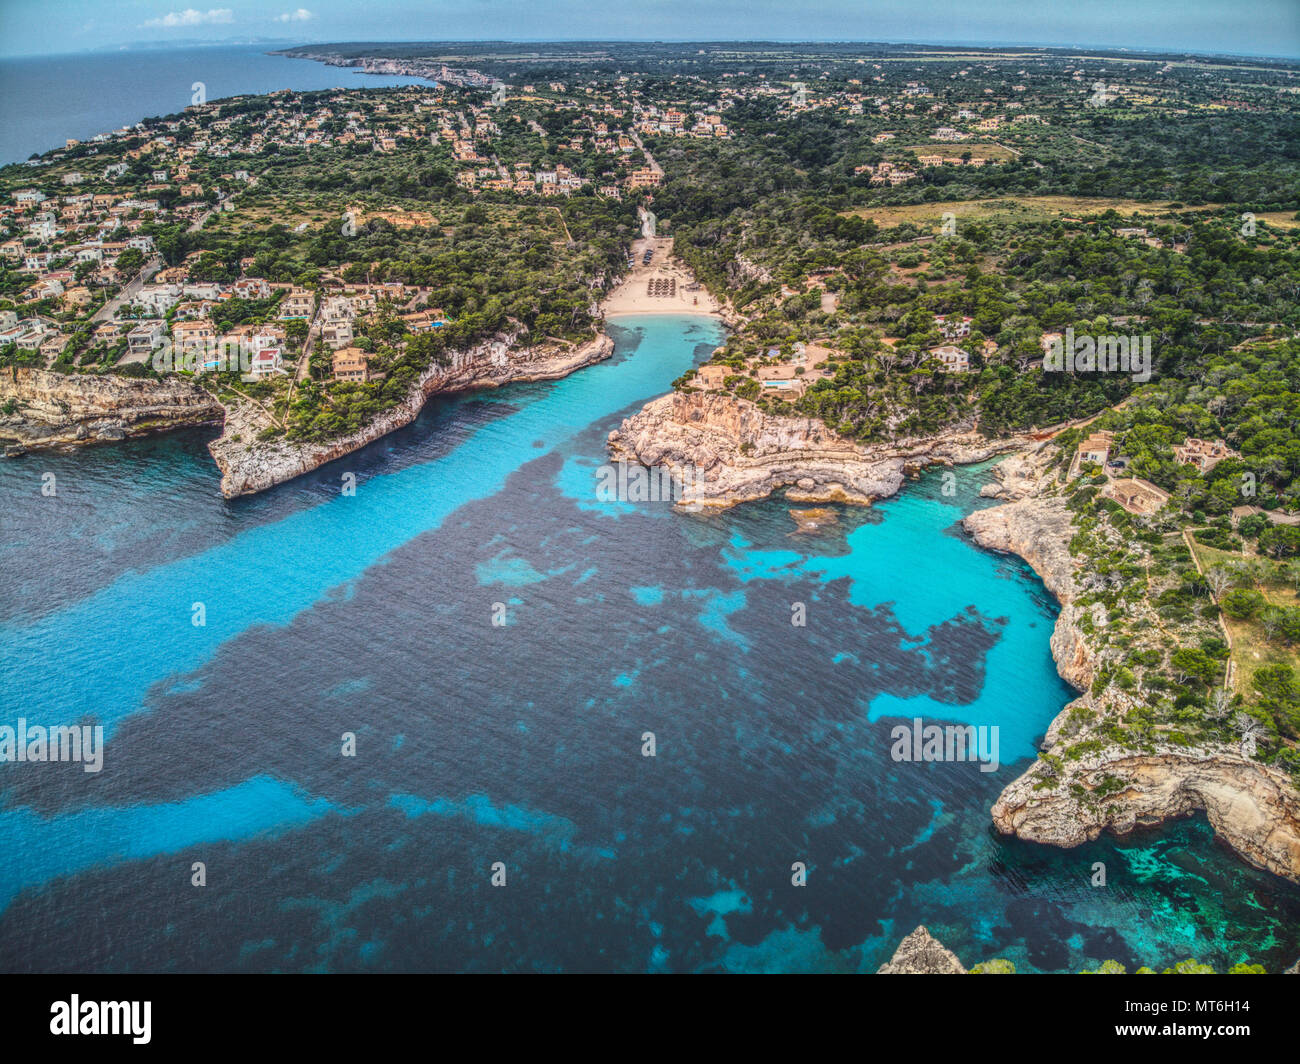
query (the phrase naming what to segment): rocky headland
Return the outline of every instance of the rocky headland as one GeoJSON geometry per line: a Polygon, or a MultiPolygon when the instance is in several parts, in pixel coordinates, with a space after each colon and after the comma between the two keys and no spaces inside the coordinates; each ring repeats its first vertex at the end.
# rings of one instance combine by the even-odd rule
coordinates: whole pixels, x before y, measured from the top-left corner
{"type": "MultiPolygon", "coordinates": [[[[867,504],[891,495],[925,466],[973,463],[1005,451],[1017,451],[995,468],[996,482],[982,491],[1004,505],[973,512],[963,526],[979,546],[1020,556],[1034,569],[1061,607],[1049,644],[1060,675],[1081,694],[1063,708],[1046,732],[1042,757],[998,797],[991,814],[999,832],[1068,848],[1096,838],[1107,828],[1119,834],[1203,810],[1216,834],[1249,863],[1300,883],[1300,796],[1288,774],[1223,743],[1190,744],[1170,730],[1157,730],[1140,745],[1112,741],[1112,728],[1141,704],[1138,694],[1114,683],[1094,684],[1103,666],[1117,667],[1134,646],[1097,637],[1113,626],[1101,602],[1080,602],[1090,584],[1084,561],[1069,551],[1075,525],[1052,464],[1056,453],[1050,444],[1022,437],[991,441],[963,427],[941,436],[865,446],[841,436],[816,419],[774,416],[733,395],[677,391],[654,400],[608,435],[613,458],[670,470],[681,488],[679,502],[691,508],[727,507],[782,491],[791,502],[867,504]]],[[[1158,633],[1165,628],[1152,603],[1143,598],[1134,607],[1133,630],[1158,633]]]]}
{"type": "Polygon", "coordinates": [[[510,383],[556,379],[611,356],[614,342],[603,334],[585,344],[569,347],[554,344],[517,348],[515,335],[498,336],[469,350],[451,352],[447,365],[430,365],[414,383],[406,399],[378,416],[356,433],[322,442],[295,442],[281,438],[261,439],[261,435],[276,424],[270,413],[255,402],[239,402],[229,406],[222,435],[208,446],[222,474],[221,491],[228,498],[259,492],[309,472],[345,456],[412,422],[431,395],[500,386],[510,383]]]}
{"type": "Polygon", "coordinates": [[[896,493],[906,480],[927,466],[973,463],[1024,445],[1024,438],[991,440],[966,427],[943,435],[864,445],[838,434],[818,419],[770,415],[748,400],[716,393],[674,391],[647,404],[608,435],[608,446],[613,458],[671,470],[682,489],[681,503],[695,507],[725,507],[766,497],[783,488],[789,501],[806,503],[840,502],[864,505],[896,493]]]}
{"type": "MultiPolygon", "coordinates": [[[[1003,791],[991,810],[994,823],[1001,833],[1068,848],[1095,839],[1107,828],[1119,834],[1203,810],[1216,834],[1251,864],[1300,883],[1300,795],[1288,775],[1225,744],[1190,746],[1163,739],[1158,729],[1153,740],[1139,749],[1117,744],[1108,738],[1106,725],[1120,720],[1140,703],[1136,696],[1109,682],[1097,694],[1092,691],[1100,668],[1131,648],[1108,645],[1094,634],[1105,632],[1110,622],[1101,604],[1077,605],[1088,581],[1082,558],[1071,556],[1072,516],[1048,467],[1047,449],[1008,458],[994,470],[998,481],[984,492],[1004,500],[1004,505],[970,514],[962,524],[981,547],[1022,556],[1061,605],[1050,645],[1060,675],[1082,694],[1064,707],[1048,729],[1043,745],[1045,755],[1003,791]]],[[[1153,607],[1143,599],[1138,628],[1155,633],[1161,626],[1153,607]]]]}
{"type": "Polygon", "coordinates": [[[31,449],[79,445],[116,440],[187,426],[222,423],[225,410],[210,393],[192,381],[179,378],[160,380],[93,374],[72,375],[25,367],[7,367],[0,371],[0,440],[12,454],[31,449]]]}
{"type": "Polygon", "coordinates": [[[519,346],[516,334],[503,334],[467,350],[449,352],[446,365],[431,365],[417,380],[404,401],[385,411],[355,434],[320,442],[292,442],[274,433],[283,427],[268,408],[250,399],[228,394],[220,401],[196,380],[173,376],[161,380],[105,374],[63,374],[23,367],[0,370],[0,443],[11,456],[37,449],[112,441],[198,425],[221,425],[223,433],[207,446],[222,474],[221,491],[228,498],[259,492],[309,472],[357,450],[414,420],[427,400],[435,394],[501,386],[509,383],[556,379],[611,356],[614,341],[602,334],[582,345],[519,346]]]}

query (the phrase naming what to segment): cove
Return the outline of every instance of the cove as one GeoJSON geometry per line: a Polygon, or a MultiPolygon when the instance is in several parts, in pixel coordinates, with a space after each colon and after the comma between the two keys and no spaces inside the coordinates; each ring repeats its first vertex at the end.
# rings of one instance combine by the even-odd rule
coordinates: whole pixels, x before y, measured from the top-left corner
{"type": "Polygon", "coordinates": [[[112,724],[100,774],[72,765],[7,765],[0,775],[0,965],[11,971],[873,971],[920,922],[969,964],[1001,955],[1023,970],[1074,971],[1109,958],[1159,968],[1191,955],[1223,967],[1242,959],[1285,968],[1300,949],[1298,892],[1223,852],[1200,817],[1060,852],[996,835],[988,807],[1024,766],[1071,691],[1058,678],[1047,646],[1057,606],[1021,561],[979,550],[960,533],[959,518],[979,505],[987,467],[956,469],[954,495],[926,474],[874,508],[834,507],[835,519],[812,534],[798,532],[783,498],[685,515],[662,502],[604,502],[597,492],[608,430],[715,345],[718,328],[707,320],[659,317],[618,322],[616,358],[563,380],[433,401],[417,423],[351,458],[256,498],[213,502],[217,477],[194,438],[132,442],[79,455],[0,464],[23,573],[0,585],[2,715],[112,724]],[[890,755],[892,729],[917,717],[942,725],[998,726],[1001,764],[896,762],[890,755]],[[59,509],[27,490],[47,460],[59,469],[59,509]],[[357,496],[339,495],[341,472],[358,472],[357,496]],[[189,626],[192,602],[207,603],[207,628],[189,626]],[[192,862],[206,863],[208,886],[189,886],[192,862]],[[1090,885],[1094,862],[1107,864],[1107,889],[1090,885]],[[356,735],[356,757],[339,756],[343,732],[356,735]],[[490,886],[495,865],[506,866],[508,888],[490,886]],[[793,862],[807,868],[806,887],[791,884],[793,862]]]}
{"type": "Polygon", "coordinates": [[[256,528],[197,556],[123,578],[84,601],[28,626],[0,626],[0,720],[26,709],[29,717],[47,724],[91,718],[103,724],[110,739],[115,726],[138,707],[151,683],[197,668],[222,643],[255,624],[281,625],[330,591],[354,579],[398,545],[434,527],[468,500],[492,494],[516,466],[599,418],[607,418],[653,396],[721,339],[720,325],[708,318],[649,317],[620,319],[620,328],[640,335],[635,358],[615,358],[540,388],[507,390],[519,410],[479,430],[443,459],[360,482],[354,496],[340,496],[268,526],[256,528]],[[123,633],[115,642],[87,641],[86,634],[111,629],[123,633]],[[194,604],[203,603],[204,626],[192,624],[194,604]]]}

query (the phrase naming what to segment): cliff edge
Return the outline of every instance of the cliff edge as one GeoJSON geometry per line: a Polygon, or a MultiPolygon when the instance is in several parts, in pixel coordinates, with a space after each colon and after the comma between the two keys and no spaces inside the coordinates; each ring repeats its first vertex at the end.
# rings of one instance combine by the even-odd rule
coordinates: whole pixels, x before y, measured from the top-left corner
{"type": "Polygon", "coordinates": [[[356,433],[321,442],[298,442],[282,439],[261,439],[262,432],[277,427],[269,412],[254,402],[237,402],[228,406],[223,434],[209,443],[209,450],[222,474],[221,492],[227,499],[259,492],[309,472],[353,452],[414,421],[427,400],[435,394],[501,386],[510,383],[556,379],[613,355],[613,340],[602,334],[585,344],[569,347],[550,345],[511,350],[508,356],[502,353],[516,342],[515,335],[503,335],[464,351],[451,352],[447,365],[430,365],[414,383],[406,399],[376,417],[356,433]]]}
{"type": "MultiPolygon", "coordinates": [[[[1062,606],[1050,643],[1060,676],[1083,694],[1063,708],[1047,730],[1042,757],[1003,791],[991,809],[994,825],[1004,834],[1069,848],[1097,838],[1104,829],[1121,834],[1203,809],[1215,833],[1249,863],[1300,884],[1300,795],[1288,775],[1223,744],[1186,745],[1158,729],[1140,746],[1118,745],[1110,728],[1143,703],[1137,695],[1111,683],[1092,693],[1101,665],[1115,665],[1128,648],[1097,637],[1110,623],[1100,602],[1084,608],[1077,603],[1090,577],[1068,550],[1073,533],[1072,517],[1041,454],[1013,456],[996,467],[999,484],[986,493],[1007,500],[1003,506],[971,513],[962,525],[979,546],[1024,557],[1062,606]]],[[[1146,596],[1137,604],[1139,628],[1155,633],[1164,627],[1146,596]]]]}
{"type": "Polygon", "coordinates": [[[614,457],[650,467],[667,467],[683,486],[682,503],[696,506],[725,507],[766,497],[784,487],[788,500],[802,502],[842,502],[864,505],[896,493],[907,478],[927,466],[973,463],[1022,445],[1024,440],[988,440],[967,427],[946,435],[864,445],[836,433],[818,419],[769,415],[755,404],[733,395],[677,391],[653,400],[608,435],[608,448],[614,457]]]}
{"type": "Polygon", "coordinates": [[[220,423],[224,415],[223,407],[207,391],[192,381],[180,379],[157,380],[94,374],[65,374],[27,367],[0,368],[0,437],[14,452],[34,447],[70,446],[143,435],[189,425],[220,423]]]}

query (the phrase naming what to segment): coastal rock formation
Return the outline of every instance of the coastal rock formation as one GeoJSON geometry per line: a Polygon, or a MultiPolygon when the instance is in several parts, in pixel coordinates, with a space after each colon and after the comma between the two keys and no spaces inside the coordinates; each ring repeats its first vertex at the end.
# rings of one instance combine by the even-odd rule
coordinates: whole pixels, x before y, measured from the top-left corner
{"type": "Polygon", "coordinates": [[[890,961],[879,967],[876,974],[966,974],[966,970],[956,956],[931,935],[923,924],[918,927],[901,941],[890,961]]]}
{"type": "Polygon", "coordinates": [[[187,425],[221,422],[223,415],[222,407],[206,390],[191,381],[178,379],[158,380],[94,374],[62,374],[34,368],[13,367],[0,370],[0,440],[18,449],[84,444],[152,433],[187,425]]]}
{"type": "Polygon", "coordinates": [[[1286,775],[1273,768],[1222,749],[1158,748],[1154,755],[1108,748],[1072,767],[1068,780],[1085,788],[1081,796],[1054,782],[1049,767],[1040,762],[1006,788],[992,808],[993,822],[1002,833],[1069,848],[1097,838],[1107,827],[1119,834],[1204,810],[1213,829],[1249,863],[1300,883],[1300,800],[1286,775]],[[1095,800],[1096,789],[1106,783],[1110,792],[1104,801],[1095,800]]]}
{"type": "Polygon", "coordinates": [[[646,466],[669,468],[682,487],[683,505],[722,507],[765,497],[784,487],[787,499],[798,502],[845,502],[865,505],[898,492],[905,479],[928,465],[973,463],[1017,446],[1022,440],[989,440],[971,431],[864,446],[836,433],[818,419],[767,415],[756,404],[730,395],[696,392],[674,392],[652,401],[608,436],[611,455],[646,466]]]}
{"type": "MultiPolygon", "coordinates": [[[[1060,676],[1083,694],[1064,708],[1046,732],[1044,747],[1049,760],[1039,760],[1004,790],[992,808],[993,822],[1001,833],[1068,848],[1095,839],[1107,828],[1120,833],[1204,810],[1214,831],[1249,863],[1300,883],[1300,796],[1288,776],[1229,747],[1191,747],[1163,741],[1157,732],[1151,750],[1122,747],[1104,737],[1102,725],[1121,718],[1138,704],[1134,698],[1111,684],[1097,695],[1090,692],[1103,653],[1086,632],[1104,632],[1108,618],[1099,603],[1090,609],[1077,605],[1084,575],[1068,551],[1074,528],[1064,501],[1054,493],[1054,476],[1046,469],[1046,454],[1014,455],[996,468],[997,486],[989,494],[1014,501],[970,514],[963,527],[980,546],[1024,557],[1062,606],[1050,643],[1060,676]],[[1079,756],[1085,739],[1093,749],[1079,756]],[[1064,756],[1072,743],[1074,756],[1064,756]]],[[[1158,618],[1151,610],[1149,630],[1158,629],[1158,618]]]]}
{"type": "Polygon", "coordinates": [[[317,443],[298,443],[281,439],[260,439],[261,433],[276,426],[270,414],[256,403],[240,403],[229,406],[222,436],[209,444],[209,449],[222,473],[221,492],[227,498],[255,493],[304,474],[351,453],[415,420],[427,399],[435,394],[504,385],[508,383],[556,379],[612,355],[614,342],[604,334],[583,345],[570,348],[552,345],[509,350],[517,337],[504,335],[467,351],[453,352],[447,366],[432,365],[418,378],[405,401],[384,412],[355,434],[317,443]]]}
{"type": "Polygon", "coordinates": [[[973,512],[964,519],[963,526],[976,542],[985,548],[1016,555],[1027,561],[1062,607],[1051,637],[1051,648],[1060,676],[1081,691],[1092,681],[1095,655],[1082,636],[1078,623],[1079,612],[1073,604],[1077,564],[1067,548],[1073,533],[1070,512],[1061,498],[1030,496],[1000,507],[973,512]]]}

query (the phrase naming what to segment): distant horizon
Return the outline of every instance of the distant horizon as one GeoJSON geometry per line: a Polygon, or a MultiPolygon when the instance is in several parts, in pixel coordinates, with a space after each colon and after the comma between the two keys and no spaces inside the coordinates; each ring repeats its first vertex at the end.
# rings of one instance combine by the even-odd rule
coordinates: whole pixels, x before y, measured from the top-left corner
{"type": "Polygon", "coordinates": [[[604,42],[635,43],[742,43],[735,30],[744,27],[744,41],[779,43],[872,43],[934,46],[1072,48],[1300,60],[1300,3],[1288,0],[1120,0],[1004,0],[994,8],[981,0],[823,0],[803,5],[783,0],[607,0],[594,8],[583,0],[548,0],[523,5],[514,0],[476,0],[471,6],[435,0],[382,0],[359,8],[349,0],[295,0],[294,5],[228,0],[229,6],[202,8],[167,0],[140,0],[106,9],[100,0],[6,0],[0,10],[0,57],[18,58],[123,48],[293,41],[306,45],[350,43],[406,44],[430,41],[528,43],[604,42]]]}
{"type": "Polygon", "coordinates": [[[319,39],[234,37],[222,39],[185,39],[170,41],[135,41],[101,45],[60,52],[0,53],[0,59],[51,59],[84,55],[101,55],[129,51],[173,51],[211,47],[273,47],[278,50],[311,47],[341,47],[428,44],[434,45],[477,44],[578,44],[752,45],[759,44],[801,45],[876,45],[906,47],[967,48],[992,50],[1014,48],[1073,50],[1100,53],[1126,52],[1136,55],[1159,55],[1174,54],[1211,58],[1283,60],[1300,64],[1300,49],[1293,53],[1248,52],[1225,50],[1209,51],[1195,48],[1014,40],[831,38],[796,38],[764,37],[723,39],[657,37],[497,37],[463,38],[319,39]]]}

